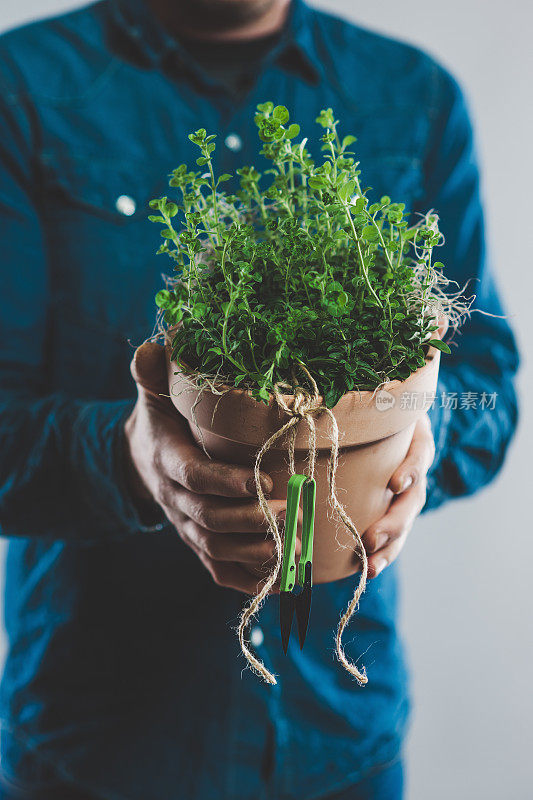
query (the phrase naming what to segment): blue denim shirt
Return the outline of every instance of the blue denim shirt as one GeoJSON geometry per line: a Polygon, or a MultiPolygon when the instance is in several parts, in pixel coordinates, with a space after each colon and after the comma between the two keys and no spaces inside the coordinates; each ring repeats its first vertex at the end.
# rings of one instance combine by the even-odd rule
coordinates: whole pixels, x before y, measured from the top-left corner
{"type": "Polygon", "coordinates": [[[332,630],[353,589],[353,579],[315,587],[312,622],[304,651],[292,642],[286,658],[281,651],[276,600],[267,602],[254,637],[264,662],[280,677],[275,687],[265,685],[243,667],[234,631],[243,597],[217,586],[168,523],[158,533],[143,527],[125,490],[121,452],[124,421],[133,406],[135,391],[128,371],[132,348],[152,332],[154,299],[166,266],[155,254],[160,234],[147,220],[147,200],[166,191],[169,170],[196,155],[186,133],[199,127],[218,133],[215,168],[234,174],[238,165],[257,162],[258,137],[251,117],[257,103],[269,99],[285,104],[307,132],[321,108],[333,106],[345,132],[355,132],[366,184],[418,210],[438,209],[447,243],[439,255],[459,287],[469,281],[478,308],[462,329],[452,356],[443,359],[439,390],[455,394],[459,402],[437,400],[432,415],[438,452],[430,475],[427,509],[480,489],[499,469],[517,418],[512,378],[518,364],[515,343],[503,314],[486,257],[478,175],[469,119],[460,90],[448,73],[421,51],[294,2],[285,35],[265,60],[250,92],[238,100],[201,71],[164,32],[139,0],[105,0],[83,9],[10,32],[0,38],[0,209],[2,288],[0,302],[0,524],[9,542],[5,606],[9,651],[1,688],[2,764],[7,775],[25,777],[30,753],[65,777],[108,798],[133,800],[315,798],[350,785],[399,754],[408,714],[407,675],[397,632],[397,571],[394,565],[370,584],[347,636],[347,652],[368,668],[369,684],[360,688],[335,662],[332,630]],[[467,391],[497,399],[487,404],[462,402],[467,391]]]}

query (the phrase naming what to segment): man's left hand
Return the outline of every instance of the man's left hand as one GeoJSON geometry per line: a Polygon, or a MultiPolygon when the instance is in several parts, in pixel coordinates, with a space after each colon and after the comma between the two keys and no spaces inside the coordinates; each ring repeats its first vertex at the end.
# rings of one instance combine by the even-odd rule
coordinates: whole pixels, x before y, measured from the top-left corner
{"type": "Polygon", "coordinates": [[[429,418],[426,414],[416,425],[410,447],[405,459],[393,474],[389,482],[389,488],[394,492],[394,496],[385,515],[367,529],[363,537],[369,564],[369,578],[374,578],[396,559],[403,547],[414,522],[424,506],[426,499],[427,473],[435,456],[435,447],[429,418]]]}

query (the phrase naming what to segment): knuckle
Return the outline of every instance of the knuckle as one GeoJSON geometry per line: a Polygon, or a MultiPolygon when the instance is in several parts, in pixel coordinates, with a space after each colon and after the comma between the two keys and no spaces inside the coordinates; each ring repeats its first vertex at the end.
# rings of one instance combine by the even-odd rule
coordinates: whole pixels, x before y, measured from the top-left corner
{"type": "Polygon", "coordinates": [[[205,474],[196,461],[192,460],[186,460],[181,464],[180,473],[180,481],[184,487],[193,492],[197,493],[201,493],[205,491],[206,482],[205,479],[205,474]]]}
{"type": "Polygon", "coordinates": [[[207,556],[214,561],[218,561],[223,560],[222,555],[223,555],[222,551],[221,542],[217,541],[217,537],[207,534],[202,535],[202,543],[203,549],[207,556]]]}
{"type": "Polygon", "coordinates": [[[155,500],[163,506],[169,507],[170,503],[170,491],[171,487],[165,477],[159,477],[156,484],[155,495],[155,500]]]}
{"type": "Polygon", "coordinates": [[[391,540],[396,541],[401,540],[407,536],[410,530],[410,525],[403,523],[391,536],[391,540]]]}
{"type": "Polygon", "coordinates": [[[161,451],[158,447],[154,447],[150,456],[151,465],[154,471],[159,474],[163,474],[164,470],[163,465],[163,460],[161,451]]]}
{"type": "Polygon", "coordinates": [[[410,466],[408,475],[410,476],[412,483],[411,485],[414,486],[418,484],[420,480],[421,474],[421,469],[416,463],[410,466]]]}
{"type": "Polygon", "coordinates": [[[211,567],[211,573],[213,580],[215,584],[222,587],[226,585],[225,576],[225,570],[219,566],[215,565],[211,567]]]}
{"type": "Polygon", "coordinates": [[[196,519],[200,525],[209,531],[215,531],[219,529],[219,521],[215,510],[210,506],[206,504],[200,504],[197,510],[196,519]]]}

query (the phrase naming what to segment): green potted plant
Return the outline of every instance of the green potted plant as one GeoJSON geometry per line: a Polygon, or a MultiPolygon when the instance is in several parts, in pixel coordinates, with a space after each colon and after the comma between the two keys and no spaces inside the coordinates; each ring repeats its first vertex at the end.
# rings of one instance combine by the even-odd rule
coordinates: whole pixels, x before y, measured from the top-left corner
{"type": "MultiPolygon", "coordinates": [[[[235,195],[223,191],[229,175],[215,176],[212,161],[216,138],[200,128],[188,138],[200,148],[196,172],[183,164],[173,171],[169,185],[179,191],[175,200],[164,197],[152,201],[152,221],[163,225],[160,250],[175,262],[175,273],[156,297],[168,351],[170,398],[187,420],[197,441],[214,457],[266,469],[274,478],[273,498],[284,498],[290,475],[297,471],[316,478],[317,498],[314,556],[314,582],[326,582],[360,572],[357,587],[337,630],[337,653],[343,665],[363,684],[367,678],[345,655],[340,637],[366,586],[367,561],[360,533],[384,513],[390,501],[389,478],[406,455],[417,419],[426,411],[436,386],[440,353],[450,351],[441,338],[454,304],[444,291],[443,265],[432,260],[433,248],[442,242],[435,212],[412,222],[403,205],[385,196],[373,203],[361,185],[359,165],[350,149],[356,140],[351,134],[341,139],[331,108],[319,114],[323,159],[315,164],[286,108],[267,102],[259,105],[255,119],[262,144],[261,154],[272,163],[262,176],[253,165],[237,169],[241,187],[235,195]],[[399,401],[408,392],[421,400],[406,407],[399,401]]],[[[277,546],[277,565],[258,593],[245,607],[239,630],[242,649],[252,667],[271,683],[276,681],[252,651],[246,637],[247,626],[278,579],[284,542],[257,480],[259,499],[277,546]]]]}

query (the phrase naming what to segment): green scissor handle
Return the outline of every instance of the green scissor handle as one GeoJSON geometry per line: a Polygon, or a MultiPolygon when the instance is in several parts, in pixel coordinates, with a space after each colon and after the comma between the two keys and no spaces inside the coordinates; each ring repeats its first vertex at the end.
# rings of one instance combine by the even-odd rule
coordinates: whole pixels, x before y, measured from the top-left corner
{"type": "Polygon", "coordinates": [[[305,582],[307,564],[312,564],[316,487],[315,479],[309,479],[304,475],[292,475],[289,480],[287,491],[287,507],[280,591],[291,592],[297,581],[301,587],[305,582]],[[302,547],[297,576],[296,573],[295,549],[298,513],[302,488],[303,486],[303,514],[302,547]]]}
{"type": "Polygon", "coordinates": [[[316,494],[316,484],[314,479],[308,479],[304,485],[303,494],[303,517],[302,540],[302,546],[300,558],[298,566],[298,583],[303,587],[306,581],[306,569],[308,563],[309,565],[309,575],[310,585],[312,585],[312,565],[314,533],[315,508],[316,494]]]}

